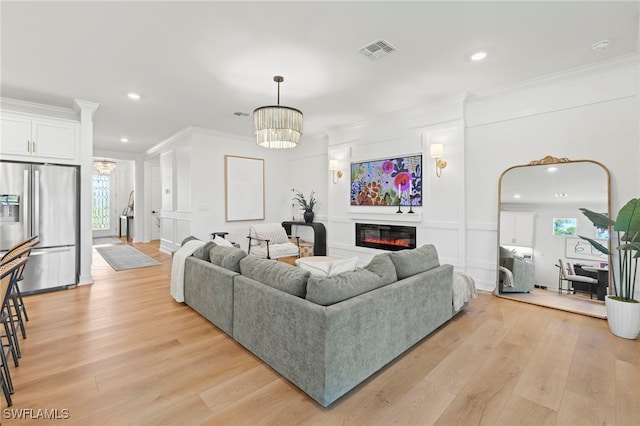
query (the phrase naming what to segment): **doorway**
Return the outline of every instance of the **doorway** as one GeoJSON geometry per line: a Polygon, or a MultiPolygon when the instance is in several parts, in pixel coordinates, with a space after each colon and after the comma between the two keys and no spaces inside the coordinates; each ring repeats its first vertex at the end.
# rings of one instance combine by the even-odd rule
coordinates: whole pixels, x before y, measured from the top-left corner
{"type": "Polygon", "coordinates": [[[159,240],[161,237],[161,218],[160,214],[162,203],[161,169],[159,164],[151,164],[151,240],[159,240]]]}

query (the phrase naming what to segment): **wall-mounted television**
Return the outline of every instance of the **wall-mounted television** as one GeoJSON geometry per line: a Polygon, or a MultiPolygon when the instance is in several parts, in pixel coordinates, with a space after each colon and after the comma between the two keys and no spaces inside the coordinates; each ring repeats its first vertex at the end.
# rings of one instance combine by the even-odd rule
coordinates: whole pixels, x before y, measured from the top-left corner
{"type": "Polygon", "coordinates": [[[351,163],[351,179],[350,204],[354,206],[422,206],[422,155],[411,155],[394,158],[361,162],[351,163]]]}

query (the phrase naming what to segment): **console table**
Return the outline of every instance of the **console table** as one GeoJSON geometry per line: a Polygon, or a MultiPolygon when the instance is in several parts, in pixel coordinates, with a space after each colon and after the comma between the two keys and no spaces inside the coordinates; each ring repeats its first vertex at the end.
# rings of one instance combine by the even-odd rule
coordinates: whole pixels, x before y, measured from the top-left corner
{"type": "Polygon", "coordinates": [[[294,221],[283,221],[282,225],[290,236],[292,233],[292,225],[301,226],[307,226],[313,228],[314,234],[314,256],[326,256],[326,230],[325,226],[321,223],[310,223],[294,221]]]}
{"type": "Polygon", "coordinates": [[[120,216],[119,231],[119,237],[122,237],[122,221],[125,220],[126,232],[126,241],[128,242],[130,238],[130,224],[133,219],[133,216],[123,215],[120,216]]]}

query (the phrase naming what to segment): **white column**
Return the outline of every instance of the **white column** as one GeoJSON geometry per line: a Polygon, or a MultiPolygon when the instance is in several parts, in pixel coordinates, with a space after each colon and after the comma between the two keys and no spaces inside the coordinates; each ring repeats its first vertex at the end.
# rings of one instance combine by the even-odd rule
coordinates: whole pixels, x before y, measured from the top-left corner
{"type": "Polygon", "coordinates": [[[79,285],[91,284],[93,281],[91,273],[92,255],[92,184],[93,140],[93,116],[99,105],[96,103],[74,99],[74,110],[80,115],[80,166],[81,170],[80,195],[80,270],[79,285]]]}

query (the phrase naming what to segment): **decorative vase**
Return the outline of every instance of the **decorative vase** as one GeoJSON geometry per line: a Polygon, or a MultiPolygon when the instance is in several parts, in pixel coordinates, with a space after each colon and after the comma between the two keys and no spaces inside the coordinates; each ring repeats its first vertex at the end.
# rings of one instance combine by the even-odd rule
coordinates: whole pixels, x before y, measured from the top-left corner
{"type": "Polygon", "coordinates": [[[628,339],[637,339],[640,334],[640,303],[626,302],[616,300],[607,295],[605,299],[607,319],[611,332],[617,336],[628,339]]]}
{"type": "Polygon", "coordinates": [[[312,210],[308,209],[304,211],[304,221],[307,223],[313,223],[314,213],[312,210]]]}

